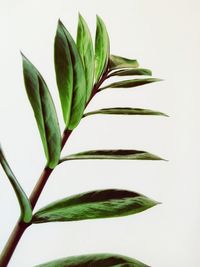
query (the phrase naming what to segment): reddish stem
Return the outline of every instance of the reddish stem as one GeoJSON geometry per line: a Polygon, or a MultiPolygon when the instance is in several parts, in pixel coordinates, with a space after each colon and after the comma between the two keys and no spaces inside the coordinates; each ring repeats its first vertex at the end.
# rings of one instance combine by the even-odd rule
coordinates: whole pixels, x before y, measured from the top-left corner
{"type": "MultiPolygon", "coordinates": [[[[19,219],[14,228],[2,252],[0,258],[0,267],[6,267],[8,264],[24,232],[31,224],[25,223],[23,222],[19,219]]],[[[45,167],[41,175],[32,192],[29,199],[32,206],[33,210],[39,198],[48,179],[53,170],[48,167],[45,167]]],[[[63,148],[69,137],[71,133],[71,131],[64,131],[62,139],[62,148],[63,148]]]]}
{"type": "MultiPolygon", "coordinates": [[[[4,248],[0,256],[0,267],[6,267],[8,264],[20,240],[24,232],[31,224],[32,223],[25,223],[23,222],[19,219],[16,224],[4,248]]],[[[29,199],[33,210],[47,182],[49,177],[53,171],[53,169],[48,168],[50,167],[45,167],[42,173],[31,194],[29,199]]],[[[86,106],[88,105],[91,100],[98,91],[98,90],[102,83],[106,80],[108,72],[108,70],[106,70],[104,74],[98,83],[94,85],[94,87],[90,98],[86,104],[86,106]]],[[[63,150],[63,148],[66,143],[72,132],[72,130],[65,130],[62,137],[61,147],[63,150]]]]}

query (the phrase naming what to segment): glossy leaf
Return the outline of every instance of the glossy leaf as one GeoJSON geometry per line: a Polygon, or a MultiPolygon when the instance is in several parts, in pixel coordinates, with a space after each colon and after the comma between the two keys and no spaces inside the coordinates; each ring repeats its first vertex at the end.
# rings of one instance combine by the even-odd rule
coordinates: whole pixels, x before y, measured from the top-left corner
{"type": "Polygon", "coordinates": [[[136,59],[130,59],[114,55],[111,55],[109,59],[109,69],[110,71],[118,69],[129,68],[137,68],[139,65],[136,59]]]}
{"type": "Polygon", "coordinates": [[[32,217],[32,210],[31,205],[28,198],[22,188],[15,176],[10,167],[6,159],[2,150],[1,145],[0,147],[0,162],[14,190],[18,200],[20,206],[21,212],[21,218],[25,223],[29,223],[31,221],[32,217]]]}
{"type": "Polygon", "coordinates": [[[83,65],[82,60],[76,45],[73,39],[70,34],[64,26],[59,20],[57,33],[59,42],[55,42],[55,61],[57,81],[60,94],[61,94],[61,102],[63,107],[66,101],[67,108],[63,110],[66,126],[69,130],[73,130],[79,123],[82,117],[85,108],[86,102],[86,85],[85,74],[83,65]],[[66,78],[66,76],[69,72],[69,78],[66,78]],[[71,71],[71,66],[72,68],[72,74],[71,71]]]}
{"type": "Polygon", "coordinates": [[[85,73],[87,92],[87,100],[89,99],[93,88],[94,78],[95,63],[94,58],[94,52],[92,39],[90,31],[85,21],[81,15],[79,13],[79,19],[77,35],[77,47],[81,56],[84,67],[85,73]]]}
{"type": "Polygon", "coordinates": [[[153,78],[146,78],[144,79],[138,79],[126,80],[113,83],[100,88],[99,91],[109,88],[131,88],[135,87],[140,86],[151,83],[156,82],[162,81],[161,79],[153,78]]]}
{"type": "Polygon", "coordinates": [[[69,47],[67,39],[61,23],[60,21],[59,21],[55,38],[54,49],[54,54],[55,68],[57,84],[61,103],[64,121],[66,125],[67,126],[68,126],[70,118],[72,101],[73,89],[73,70],[71,56],[69,47]]]}
{"type": "Polygon", "coordinates": [[[91,254],[91,255],[71,256],[73,257],[64,258],[56,260],[36,266],[34,267],[150,267],[145,264],[134,259],[125,256],[112,254],[91,254]]]}
{"type": "Polygon", "coordinates": [[[98,16],[97,17],[96,35],[95,42],[95,79],[97,83],[98,81],[106,69],[108,64],[109,57],[110,51],[110,43],[109,38],[106,27],[102,19],[98,16]]]}
{"type": "Polygon", "coordinates": [[[147,76],[152,76],[152,74],[151,70],[147,69],[138,68],[134,68],[132,69],[126,69],[118,70],[113,72],[109,75],[110,77],[115,76],[144,76],[142,75],[147,76]]]}
{"type": "Polygon", "coordinates": [[[120,149],[122,150],[94,150],[86,151],[75,154],[70,155],[65,157],[60,160],[60,162],[63,162],[69,160],[92,160],[96,159],[117,160],[163,160],[163,159],[153,154],[149,153],[145,151],[134,150],[130,150],[126,149],[124,150],[120,149]]]}
{"type": "Polygon", "coordinates": [[[85,113],[84,116],[84,117],[92,115],[100,114],[109,115],[154,115],[163,116],[167,116],[167,115],[161,112],[147,109],[136,108],[122,107],[117,107],[115,108],[106,108],[89,112],[85,113]]]}
{"type": "Polygon", "coordinates": [[[74,221],[91,219],[104,218],[116,217],[125,216],[138,213],[150,208],[158,204],[157,202],[137,193],[125,190],[111,189],[105,190],[98,190],[68,197],[50,204],[45,207],[41,208],[33,217],[32,223],[42,223],[58,221],[74,221]]]}
{"type": "Polygon", "coordinates": [[[23,60],[23,68],[25,85],[27,94],[30,102],[32,106],[37,123],[42,141],[45,153],[47,160],[47,164],[49,168],[54,168],[57,164],[59,160],[61,148],[61,135],[55,108],[53,101],[47,86],[41,75],[38,71],[28,59],[22,54],[23,60]]]}

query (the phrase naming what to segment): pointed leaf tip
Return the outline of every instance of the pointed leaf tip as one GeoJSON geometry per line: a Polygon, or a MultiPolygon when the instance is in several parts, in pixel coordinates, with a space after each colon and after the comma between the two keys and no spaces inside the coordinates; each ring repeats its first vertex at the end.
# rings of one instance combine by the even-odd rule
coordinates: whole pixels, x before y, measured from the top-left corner
{"type": "Polygon", "coordinates": [[[60,18],[58,20],[58,24],[62,26],[63,26],[63,24],[60,18]]]}
{"type": "Polygon", "coordinates": [[[78,13],[78,18],[83,19],[83,17],[81,13],[79,11],[78,13]]]}
{"type": "Polygon", "coordinates": [[[102,21],[101,17],[97,14],[96,15],[96,20],[101,20],[102,21]]]}
{"type": "Polygon", "coordinates": [[[22,51],[20,49],[20,53],[22,57],[25,57],[22,51]]]}
{"type": "Polygon", "coordinates": [[[22,55],[22,60],[23,62],[26,61],[32,64],[30,61],[25,55],[22,51],[20,51],[21,57],[22,55]]]}
{"type": "Polygon", "coordinates": [[[164,81],[164,79],[156,78],[151,78],[156,82],[164,81]]]}
{"type": "Polygon", "coordinates": [[[58,19],[57,28],[61,27],[63,30],[65,27],[61,19],[60,18],[58,19]]]}

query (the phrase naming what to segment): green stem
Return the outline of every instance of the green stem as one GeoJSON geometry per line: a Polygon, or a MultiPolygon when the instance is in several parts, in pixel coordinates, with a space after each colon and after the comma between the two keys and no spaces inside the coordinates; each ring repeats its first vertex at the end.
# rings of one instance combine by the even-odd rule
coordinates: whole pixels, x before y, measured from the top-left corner
{"type": "MultiPolygon", "coordinates": [[[[8,264],[25,230],[32,224],[30,223],[25,223],[20,220],[18,220],[0,256],[0,267],[6,267],[8,264]]],[[[55,169],[50,169],[49,167],[45,167],[29,198],[32,208],[33,210],[42,192],[49,177],[53,171],[55,169]]],[[[102,83],[106,80],[108,72],[108,70],[106,70],[106,71],[98,83],[94,86],[92,94],[86,105],[87,106],[93,97],[98,91],[98,90],[102,83]]],[[[63,150],[63,148],[72,132],[71,130],[65,130],[62,137],[62,142],[61,146],[63,150]]]]}

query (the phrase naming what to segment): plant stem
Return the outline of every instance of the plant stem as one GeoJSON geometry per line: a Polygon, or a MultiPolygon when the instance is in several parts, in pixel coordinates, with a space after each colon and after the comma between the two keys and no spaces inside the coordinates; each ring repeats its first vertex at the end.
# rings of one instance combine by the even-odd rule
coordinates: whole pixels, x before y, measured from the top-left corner
{"type": "MultiPolygon", "coordinates": [[[[35,206],[41,193],[42,193],[44,187],[49,177],[53,171],[53,169],[48,168],[50,167],[45,167],[40,177],[31,194],[29,200],[30,198],[31,205],[33,210],[35,206]]],[[[73,131],[67,130],[65,130],[63,134],[61,145],[62,150],[64,146],[72,132],[73,131]]]]}
{"type": "MultiPolygon", "coordinates": [[[[19,219],[14,228],[2,252],[0,256],[0,267],[6,267],[8,264],[14,252],[14,251],[18,244],[24,232],[30,225],[31,224],[25,223],[23,222],[19,219]]],[[[32,207],[33,210],[35,206],[48,179],[53,170],[47,167],[45,167],[41,175],[32,192],[29,199],[31,203],[32,207]]],[[[63,132],[62,143],[62,148],[63,148],[69,137],[71,133],[71,131],[67,130],[63,132]]]]}
{"type": "MultiPolygon", "coordinates": [[[[30,223],[25,223],[20,220],[22,219],[19,219],[16,224],[4,248],[0,256],[0,267],[6,267],[8,264],[25,230],[32,224],[30,223]]],[[[47,182],[49,177],[53,171],[55,169],[50,169],[49,167],[45,167],[31,194],[29,199],[33,210],[47,182]]],[[[108,68],[97,84],[95,84],[90,98],[86,104],[86,107],[97,92],[102,83],[107,79],[107,74],[109,73],[108,68]]],[[[72,132],[71,130],[64,130],[62,138],[61,147],[63,150],[63,148],[72,132]]]]}
{"type": "Polygon", "coordinates": [[[3,251],[2,252],[0,259],[0,267],[6,267],[8,264],[17,245],[23,234],[25,230],[28,226],[29,225],[22,222],[18,221],[15,226],[12,233],[11,234],[5,246],[3,251]]]}

